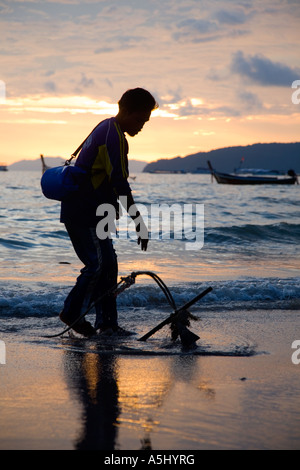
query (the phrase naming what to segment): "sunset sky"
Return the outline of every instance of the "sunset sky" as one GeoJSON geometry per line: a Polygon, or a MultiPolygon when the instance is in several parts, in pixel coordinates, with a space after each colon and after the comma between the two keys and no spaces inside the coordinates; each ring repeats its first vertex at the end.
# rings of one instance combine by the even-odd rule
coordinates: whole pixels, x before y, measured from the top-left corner
{"type": "Polygon", "coordinates": [[[139,86],[146,88],[155,96],[160,106],[142,132],[134,138],[128,138],[131,158],[149,161],[234,145],[245,145],[260,142],[299,142],[300,116],[300,104],[292,102],[293,82],[300,79],[300,0],[158,0],[58,0],[0,1],[0,81],[0,120],[1,138],[0,161],[10,164],[21,159],[36,159],[41,154],[68,158],[95,125],[101,120],[117,113],[117,101],[125,90],[139,86]]]}

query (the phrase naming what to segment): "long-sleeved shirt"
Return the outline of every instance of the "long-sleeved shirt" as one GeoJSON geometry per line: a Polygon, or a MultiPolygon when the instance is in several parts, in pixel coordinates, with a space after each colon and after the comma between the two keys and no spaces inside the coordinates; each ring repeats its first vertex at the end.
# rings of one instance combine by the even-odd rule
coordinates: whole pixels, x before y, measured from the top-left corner
{"type": "Polygon", "coordinates": [[[119,196],[127,196],[132,199],[130,184],[128,182],[128,143],[125,136],[115,118],[110,118],[101,122],[94,130],[85,142],[77,159],[75,164],[87,171],[86,181],[80,190],[71,198],[61,203],[61,222],[87,226],[96,226],[99,219],[96,215],[96,210],[99,205],[103,203],[113,204],[117,210],[118,205],[117,200],[119,196]]]}

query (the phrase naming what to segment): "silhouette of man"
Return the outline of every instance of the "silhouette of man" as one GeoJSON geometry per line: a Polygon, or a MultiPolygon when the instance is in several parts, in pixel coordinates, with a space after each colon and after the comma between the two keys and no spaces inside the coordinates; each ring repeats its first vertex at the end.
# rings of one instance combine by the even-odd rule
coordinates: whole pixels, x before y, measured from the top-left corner
{"type": "Polygon", "coordinates": [[[140,214],[136,209],[130,186],[128,182],[128,144],[124,133],[133,137],[141,131],[145,123],[150,120],[151,112],[158,106],[154,98],[148,91],[141,88],[135,88],[125,92],[118,103],[119,111],[116,116],[100,122],[85,142],[75,164],[87,171],[86,181],[76,195],[62,202],[61,207],[61,221],[65,226],[77,255],[84,265],[74,287],[66,298],[60,319],[69,326],[86,311],[93,301],[103,295],[103,299],[96,304],[96,320],[94,328],[85,318],[80,319],[72,328],[77,332],[86,336],[91,336],[99,329],[101,333],[124,335],[129,333],[119,327],[115,295],[104,295],[117,284],[118,268],[117,259],[109,232],[105,237],[98,238],[96,228],[99,218],[96,214],[97,207],[101,204],[109,204],[113,206],[118,214],[118,198],[122,196],[127,198],[127,207],[131,209],[129,213],[135,223],[139,243],[142,250],[146,251],[148,243],[148,232],[140,214]]]}

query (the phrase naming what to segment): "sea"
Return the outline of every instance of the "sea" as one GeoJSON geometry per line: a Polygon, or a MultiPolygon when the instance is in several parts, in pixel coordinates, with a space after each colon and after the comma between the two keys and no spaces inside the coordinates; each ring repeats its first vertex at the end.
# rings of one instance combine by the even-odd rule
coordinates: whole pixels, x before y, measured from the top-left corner
{"type": "MultiPolygon", "coordinates": [[[[198,353],[225,354],[255,354],[255,339],[247,337],[247,324],[256,318],[257,313],[279,320],[288,314],[290,322],[299,322],[300,300],[300,185],[233,186],[217,184],[206,174],[159,174],[137,173],[130,183],[136,203],[141,207],[152,227],[147,252],[142,251],[130,226],[128,216],[124,213],[113,241],[118,258],[120,280],[133,272],[139,272],[134,284],[119,295],[117,299],[121,325],[132,330],[138,335],[143,335],[169,316],[173,311],[164,291],[150,274],[154,272],[169,290],[178,309],[208,288],[213,289],[189,309],[200,321],[191,323],[191,330],[204,337],[197,349],[198,353]]],[[[9,335],[60,347],[61,336],[51,337],[65,329],[58,317],[65,298],[74,284],[82,266],[75,254],[63,224],[59,220],[61,203],[44,198],[40,187],[41,171],[9,171],[0,173],[0,218],[1,224],[0,247],[0,338],[9,335]]],[[[180,350],[162,348],[170,338],[169,327],[164,327],[143,345],[137,342],[123,347],[121,353],[177,354],[180,350]]],[[[93,323],[93,310],[87,315],[93,323]]]]}

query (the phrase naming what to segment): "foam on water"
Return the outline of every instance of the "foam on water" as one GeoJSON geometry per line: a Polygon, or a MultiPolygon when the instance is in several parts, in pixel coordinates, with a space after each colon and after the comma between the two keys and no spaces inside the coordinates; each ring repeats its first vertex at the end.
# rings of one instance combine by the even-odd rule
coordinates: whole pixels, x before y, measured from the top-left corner
{"type": "MultiPolygon", "coordinates": [[[[267,310],[276,309],[300,309],[300,278],[282,279],[252,279],[248,278],[235,281],[227,281],[204,283],[186,283],[169,288],[178,308],[182,306],[208,287],[212,287],[214,289],[191,308],[196,311],[211,310],[245,310],[249,311],[259,309],[267,310]]],[[[31,316],[48,317],[57,315],[61,310],[65,299],[71,287],[41,283],[29,284],[13,283],[3,281],[0,300],[0,318],[10,317],[27,318],[31,316]]],[[[124,310],[144,308],[151,310],[156,309],[167,311],[170,307],[164,294],[158,286],[151,284],[137,284],[120,294],[118,298],[118,308],[124,310]]]]}

